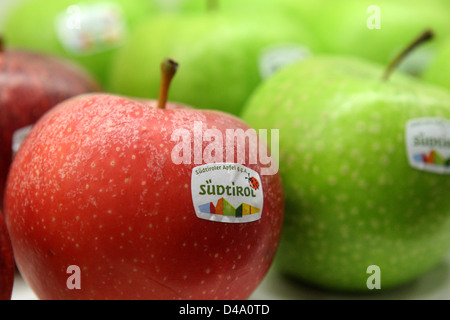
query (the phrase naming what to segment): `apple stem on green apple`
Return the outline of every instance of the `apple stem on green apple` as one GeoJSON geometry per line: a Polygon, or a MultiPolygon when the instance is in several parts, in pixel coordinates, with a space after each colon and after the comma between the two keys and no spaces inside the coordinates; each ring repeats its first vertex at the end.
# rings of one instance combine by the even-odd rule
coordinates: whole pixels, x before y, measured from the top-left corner
{"type": "Polygon", "coordinates": [[[161,66],[161,82],[159,95],[158,102],[158,109],[164,109],[166,105],[168,97],[169,88],[172,80],[178,68],[178,63],[174,60],[170,58],[167,58],[162,61],[161,66]]]}
{"type": "Polygon", "coordinates": [[[392,73],[405,57],[416,48],[425,42],[430,40],[434,37],[434,33],[431,29],[427,29],[416,39],[397,56],[388,66],[383,76],[383,80],[387,81],[392,73]]]}

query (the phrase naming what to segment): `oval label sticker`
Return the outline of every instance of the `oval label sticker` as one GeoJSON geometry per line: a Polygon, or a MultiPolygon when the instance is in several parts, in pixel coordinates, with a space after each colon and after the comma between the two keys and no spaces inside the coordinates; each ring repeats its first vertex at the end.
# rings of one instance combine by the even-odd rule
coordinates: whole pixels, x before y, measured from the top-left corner
{"type": "Polygon", "coordinates": [[[312,55],[312,54],[309,48],[305,46],[297,44],[280,44],[265,48],[260,55],[259,62],[259,71],[261,76],[263,80],[265,80],[272,76],[275,72],[288,65],[305,59],[312,55]]]}
{"type": "Polygon", "coordinates": [[[420,118],[411,120],[407,123],[406,132],[406,137],[407,151],[410,164],[413,168],[438,174],[450,174],[450,120],[442,118],[420,118]]]}
{"type": "Polygon", "coordinates": [[[256,221],[261,218],[263,207],[263,190],[259,174],[255,171],[242,165],[234,163],[215,163],[195,167],[192,172],[191,185],[192,198],[197,217],[203,219],[219,222],[228,223],[244,223],[256,221]]]}
{"type": "Polygon", "coordinates": [[[103,52],[121,46],[126,40],[128,29],[126,22],[125,15],[121,6],[113,2],[107,2],[73,4],[67,7],[66,10],[58,15],[55,22],[56,33],[62,45],[67,52],[78,55],[88,55],[103,52]]]}

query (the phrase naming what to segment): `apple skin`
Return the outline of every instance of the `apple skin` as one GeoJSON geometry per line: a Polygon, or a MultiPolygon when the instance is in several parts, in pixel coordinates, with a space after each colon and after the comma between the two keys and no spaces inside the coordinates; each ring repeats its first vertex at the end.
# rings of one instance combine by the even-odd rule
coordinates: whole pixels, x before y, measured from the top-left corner
{"type": "Polygon", "coordinates": [[[183,0],[161,1],[156,0],[154,4],[157,8],[159,12],[171,12],[187,14],[203,12],[210,10],[216,10],[222,12],[236,12],[240,10],[247,13],[255,14],[255,12],[266,14],[268,12],[276,10],[282,10],[283,6],[279,4],[286,0],[276,2],[252,0],[243,1],[235,0],[212,0],[214,1],[204,0],[193,1],[191,0],[183,0]],[[216,8],[210,6],[216,6],[216,8]]]}
{"type": "Polygon", "coordinates": [[[8,231],[4,219],[3,214],[4,213],[0,212],[0,300],[10,300],[12,292],[14,282],[15,270],[15,266],[13,252],[10,240],[8,231]]]}
{"type": "MultiPolygon", "coordinates": [[[[171,141],[172,130],[182,128],[191,129],[194,121],[203,121],[204,128],[214,126],[224,133],[226,128],[249,128],[239,118],[215,111],[200,111],[169,103],[165,109],[155,108],[157,102],[137,100],[112,95],[82,95],[65,101],[47,113],[35,126],[16,155],[10,172],[5,202],[5,213],[16,257],[16,263],[24,278],[40,299],[247,299],[266,274],[276,251],[281,231],[283,212],[283,192],[279,175],[261,176],[261,182],[265,192],[263,218],[251,223],[227,223],[213,222],[197,218],[193,205],[190,188],[192,170],[196,165],[174,165],[171,159],[171,151],[176,143],[171,141]],[[66,267],[77,264],[81,269],[81,290],[68,290],[66,267]]],[[[259,165],[247,164],[249,168],[260,172],[259,165]]]]}
{"type": "Polygon", "coordinates": [[[450,37],[444,42],[443,42],[437,50],[436,54],[426,71],[424,72],[423,79],[424,81],[450,89],[450,65],[449,61],[450,53],[450,37]]]}
{"type": "Polygon", "coordinates": [[[137,22],[151,12],[156,11],[156,6],[152,5],[152,1],[144,0],[135,0],[131,1],[125,0],[42,0],[36,1],[30,0],[26,0],[14,6],[11,11],[6,14],[5,21],[2,26],[2,36],[8,41],[9,45],[19,48],[32,50],[56,55],[73,60],[82,65],[92,73],[100,84],[104,85],[108,76],[109,68],[109,64],[116,50],[116,48],[99,52],[86,54],[78,54],[65,49],[57,35],[55,24],[57,18],[60,14],[65,12],[70,5],[92,5],[106,3],[111,3],[117,5],[122,9],[124,21],[129,33],[137,22]]]}
{"type": "Polygon", "coordinates": [[[227,13],[215,12],[207,12],[200,14],[183,14],[163,15],[146,20],[136,27],[127,44],[119,50],[111,66],[110,81],[106,87],[109,92],[123,95],[150,98],[156,97],[159,89],[159,81],[157,68],[160,57],[175,56],[182,66],[177,75],[177,80],[173,83],[172,100],[199,108],[220,110],[237,115],[254,89],[263,81],[259,68],[259,59],[265,49],[274,45],[297,44],[315,51],[315,44],[308,32],[297,23],[288,22],[279,15],[244,16],[240,14],[231,15],[227,13]],[[151,71],[131,75],[129,70],[143,70],[151,71]]]}
{"type": "Polygon", "coordinates": [[[0,162],[0,195],[3,200],[4,186],[9,166],[12,159],[12,139],[14,132],[18,129],[34,123],[48,110],[65,99],[82,93],[100,91],[100,87],[88,73],[78,65],[66,60],[29,51],[5,49],[0,55],[0,162]]]}
{"type": "Polygon", "coordinates": [[[450,96],[447,92],[397,73],[386,82],[381,80],[383,67],[355,58],[316,56],[281,71],[262,85],[255,93],[244,110],[241,118],[255,128],[280,128],[280,168],[286,199],[284,228],[275,264],[280,271],[302,281],[325,289],[345,291],[369,291],[366,285],[369,275],[365,272],[370,265],[378,265],[381,270],[381,289],[394,288],[417,278],[436,264],[450,251],[450,199],[448,195],[450,180],[448,175],[440,175],[413,169],[408,162],[405,141],[405,126],[409,119],[425,117],[439,117],[450,118],[450,96]]]}
{"type": "Polygon", "coordinates": [[[450,30],[448,22],[449,8],[447,0],[430,0],[425,7],[422,0],[399,0],[395,1],[385,0],[344,0],[340,1],[312,0],[299,1],[295,0],[281,0],[285,7],[289,8],[292,15],[297,17],[318,39],[323,53],[346,55],[352,55],[383,64],[387,64],[408,44],[421,32],[426,28],[432,28],[437,35],[433,41],[423,45],[408,56],[399,67],[402,71],[418,76],[425,70],[440,42],[444,40],[450,30]],[[381,29],[368,29],[367,22],[374,13],[366,10],[371,6],[378,6],[380,10],[381,29]]]}

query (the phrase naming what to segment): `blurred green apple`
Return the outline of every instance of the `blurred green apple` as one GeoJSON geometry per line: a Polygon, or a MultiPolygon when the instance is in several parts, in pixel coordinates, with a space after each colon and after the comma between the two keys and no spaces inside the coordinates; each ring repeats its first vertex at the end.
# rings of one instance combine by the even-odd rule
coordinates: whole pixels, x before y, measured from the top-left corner
{"type": "Polygon", "coordinates": [[[450,30],[449,19],[450,13],[449,0],[430,0],[425,3],[421,0],[342,0],[338,1],[320,0],[282,0],[285,6],[290,7],[291,13],[299,18],[321,42],[324,52],[337,54],[354,55],[377,62],[386,64],[411,40],[424,28],[432,28],[436,34],[435,40],[419,48],[405,59],[398,69],[416,75],[421,74],[431,59],[438,43],[445,38],[450,30]]]}
{"type": "Polygon", "coordinates": [[[283,66],[292,62],[309,56],[314,50],[314,40],[299,24],[291,22],[276,14],[255,16],[239,13],[229,14],[216,10],[194,14],[170,14],[152,18],[137,26],[128,42],[118,53],[112,65],[108,90],[115,93],[147,98],[157,98],[159,83],[157,67],[161,57],[175,57],[183,66],[173,84],[172,100],[196,106],[200,108],[212,108],[238,114],[250,94],[261,81],[283,66]],[[146,72],[131,72],[131,70],[146,70],[146,72]]]}
{"type": "Polygon", "coordinates": [[[448,39],[437,49],[437,52],[433,60],[430,64],[427,70],[424,72],[423,79],[428,82],[445,87],[450,89],[450,38],[446,38],[448,39]]]}
{"type": "Polygon", "coordinates": [[[94,75],[101,84],[105,83],[107,76],[110,61],[116,49],[125,43],[131,30],[138,21],[149,14],[156,7],[150,0],[135,0],[131,1],[123,0],[28,0],[15,6],[6,16],[6,20],[2,28],[2,33],[10,47],[16,47],[54,54],[74,60],[83,65],[94,75]]]}
{"type": "Polygon", "coordinates": [[[225,3],[226,4],[230,2],[234,2],[234,0],[224,0],[223,2],[218,0],[152,0],[157,7],[160,12],[178,12],[187,13],[201,11],[205,10],[205,7],[212,5],[216,6],[216,5],[225,3]]]}
{"type": "Polygon", "coordinates": [[[315,56],[280,71],[258,88],[243,111],[242,118],[256,129],[280,129],[280,168],[286,196],[285,220],[281,243],[276,260],[276,267],[282,272],[307,283],[327,289],[349,291],[368,291],[369,270],[375,266],[379,267],[381,289],[393,288],[417,278],[444,258],[450,248],[450,199],[448,192],[450,185],[450,94],[444,90],[421,82],[417,79],[399,72],[382,81],[383,66],[355,57],[315,56]]]}
{"type": "Polygon", "coordinates": [[[244,1],[238,0],[152,0],[159,10],[163,12],[177,12],[184,13],[201,12],[205,10],[205,8],[214,8],[219,9],[222,11],[234,11],[238,10],[245,11],[259,11],[266,10],[269,8],[273,9],[277,8],[281,8],[280,1],[271,1],[249,0],[244,1]]]}

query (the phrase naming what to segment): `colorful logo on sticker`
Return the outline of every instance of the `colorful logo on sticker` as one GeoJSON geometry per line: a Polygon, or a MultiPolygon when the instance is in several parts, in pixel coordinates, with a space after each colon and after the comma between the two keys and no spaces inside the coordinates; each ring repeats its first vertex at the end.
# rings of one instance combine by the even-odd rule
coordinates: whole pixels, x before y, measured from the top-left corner
{"type": "Polygon", "coordinates": [[[245,203],[241,204],[236,208],[228,202],[225,198],[218,199],[217,205],[215,205],[211,202],[206,204],[200,205],[199,208],[200,212],[204,213],[229,216],[237,217],[237,218],[250,215],[259,213],[260,209],[245,203]]]}
{"type": "Polygon", "coordinates": [[[230,223],[243,223],[252,222],[260,219],[263,209],[263,186],[259,174],[255,171],[242,165],[233,163],[215,163],[195,167],[192,172],[191,189],[193,203],[197,217],[202,219],[219,222],[230,223]]]}
{"type": "Polygon", "coordinates": [[[450,167],[450,158],[444,158],[438,151],[434,150],[430,151],[432,152],[427,153],[423,153],[415,154],[413,157],[415,162],[439,166],[450,167]]]}

